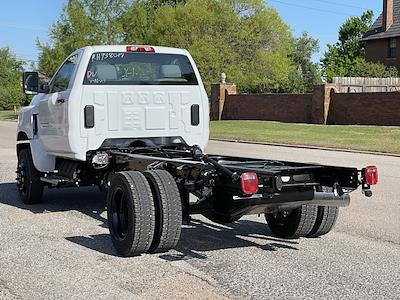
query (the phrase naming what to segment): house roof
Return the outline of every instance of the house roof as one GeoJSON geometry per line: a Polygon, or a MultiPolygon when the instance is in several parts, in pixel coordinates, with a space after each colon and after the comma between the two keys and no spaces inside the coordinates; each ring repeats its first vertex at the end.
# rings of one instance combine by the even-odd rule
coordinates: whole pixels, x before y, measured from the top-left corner
{"type": "Polygon", "coordinates": [[[400,0],[394,0],[393,7],[393,25],[386,31],[383,30],[383,12],[369,29],[369,31],[364,35],[362,40],[364,41],[378,39],[396,37],[400,36],[400,0]]]}

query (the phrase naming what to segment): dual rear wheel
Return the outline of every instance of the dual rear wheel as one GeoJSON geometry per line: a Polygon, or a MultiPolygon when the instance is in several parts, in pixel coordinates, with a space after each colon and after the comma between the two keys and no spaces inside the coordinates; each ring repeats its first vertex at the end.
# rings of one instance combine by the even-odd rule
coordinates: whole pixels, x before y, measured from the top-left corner
{"type": "Polygon", "coordinates": [[[118,253],[123,256],[135,256],[144,253],[164,252],[174,248],[177,244],[181,233],[182,217],[182,207],[181,200],[178,188],[174,179],[167,171],[161,170],[153,170],[142,173],[135,171],[126,171],[117,173],[113,176],[107,196],[107,202],[108,224],[112,241],[118,253]]]}
{"type": "MultiPolygon", "coordinates": [[[[178,242],[181,233],[182,217],[182,207],[180,194],[174,179],[166,170],[154,170],[142,173],[134,171],[119,172],[111,179],[111,185],[107,194],[107,205],[108,223],[112,241],[119,254],[123,256],[133,256],[148,252],[152,253],[167,251],[175,247],[178,242]]],[[[41,173],[35,168],[30,149],[26,148],[20,151],[18,155],[17,180],[18,189],[22,202],[27,204],[41,203],[44,185],[40,179],[41,173]]]]}
{"type": "Polygon", "coordinates": [[[308,237],[315,238],[326,234],[332,230],[336,222],[339,211],[338,207],[319,206],[311,205],[304,205],[299,208],[288,211],[284,211],[276,213],[265,214],[266,220],[271,231],[278,237],[291,239],[290,238],[308,237]]]}

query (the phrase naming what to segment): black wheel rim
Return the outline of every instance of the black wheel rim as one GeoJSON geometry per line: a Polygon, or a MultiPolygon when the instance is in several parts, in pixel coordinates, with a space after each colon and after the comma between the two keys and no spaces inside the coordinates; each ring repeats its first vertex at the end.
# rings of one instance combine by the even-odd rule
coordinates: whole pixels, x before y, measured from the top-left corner
{"type": "Polygon", "coordinates": [[[111,211],[112,213],[112,228],[117,238],[122,240],[126,237],[128,230],[128,207],[127,196],[122,189],[118,188],[115,192],[113,198],[111,211]]]}
{"type": "Polygon", "coordinates": [[[282,211],[272,215],[276,226],[280,226],[278,227],[284,228],[288,226],[294,226],[298,221],[300,209],[294,209],[294,210],[282,211]]]}
{"type": "Polygon", "coordinates": [[[26,165],[24,161],[21,161],[18,166],[17,169],[17,184],[19,192],[23,195],[26,195],[27,190],[26,177],[26,173],[27,173],[26,169],[26,165]]]}

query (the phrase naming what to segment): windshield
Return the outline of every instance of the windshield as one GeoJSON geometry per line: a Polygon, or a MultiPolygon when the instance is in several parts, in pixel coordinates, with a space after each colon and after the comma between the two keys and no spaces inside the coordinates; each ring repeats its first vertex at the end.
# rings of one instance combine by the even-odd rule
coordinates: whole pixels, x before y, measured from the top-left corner
{"type": "Polygon", "coordinates": [[[168,54],[146,53],[105,52],[92,53],[83,84],[88,85],[197,85],[198,83],[194,71],[188,58],[184,55],[168,54]]]}

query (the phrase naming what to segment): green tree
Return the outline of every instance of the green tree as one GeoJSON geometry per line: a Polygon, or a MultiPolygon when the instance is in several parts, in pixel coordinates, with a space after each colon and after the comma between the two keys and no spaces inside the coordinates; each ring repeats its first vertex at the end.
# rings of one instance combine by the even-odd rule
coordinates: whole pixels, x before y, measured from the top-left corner
{"type": "Polygon", "coordinates": [[[186,0],[148,0],[146,1],[145,1],[147,6],[149,6],[152,8],[157,8],[161,6],[166,5],[175,6],[179,4],[184,4],[188,1],[186,0]]]}
{"type": "Polygon", "coordinates": [[[246,91],[275,91],[288,82],[290,73],[294,70],[295,66],[290,57],[293,48],[291,32],[274,9],[268,7],[261,1],[188,0],[185,4],[165,5],[154,8],[149,8],[148,1],[136,1],[125,15],[124,21],[125,43],[154,44],[188,49],[195,59],[207,87],[219,80],[221,72],[226,72],[229,81],[237,83],[240,89],[246,91]]]}
{"type": "Polygon", "coordinates": [[[149,44],[182,48],[188,49],[195,59],[207,89],[211,83],[219,82],[221,72],[226,72],[229,81],[237,83],[240,90],[250,92],[283,91],[307,91],[315,80],[317,70],[311,62],[311,55],[315,48],[315,40],[305,35],[295,41],[288,26],[284,23],[275,10],[267,6],[263,0],[124,0],[69,0],[66,5],[58,22],[51,28],[49,44],[37,43],[40,51],[39,71],[50,77],[57,67],[67,55],[77,48],[93,44],[149,44]],[[302,71],[301,75],[296,75],[300,65],[302,71]]]}
{"type": "Polygon", "coordinates": [[[121,18],[127,8],[128,4],[128,0],[69,0],[65,6],[59,20],[50,29],[49,43],[44,44],[37,40],[37,45],[39,49],[39,71],[47,76],[51,77],[57,68],[66,57],[68,55],[75,50],[88,45],[107,44],[117,44],[121,42],[123,33],[121,18]]]}
{"type": "Polygon", "coordinates": [[[399,72],[394,68],[388,68],[381,64],[370,63],[365,61],[365,43],[361,40],[363,36],[368,30],[372,23],[373,19],[373,11],[366,11],[359,17],[354,17],[350,18],[340,27],[338,41],[335,45],[329,45],[324,57],[321,61],[323,74],[327,81],[331,82],[334,76],[352,77],[354,76],[361,77],[380,77],[397,76],[399,72]]]}
{"type": "Polygon", "coordinates": [[[350,73],[353,75],[347,75],[345,76],[366,77],[376,77],[380,78],[391,77],[398,77],[399,73],[396,67],[386,67],[385,65],[381,64],[372,63],[366,62],[364,58],[359,58],[355,60],[350,73]]]}
{"type": "Polygon", "coordinates": [[[24,102],[25,98],[22,92],[21,77],[23,69],[23,62],[17,59],[15,55],[12,53],[8,47],[0,48],[0,109],[5,110],[12,109],[14,105],[21,106],[24,102]]]}
{"type": "Polygon", "coordinates": [[[289,85],[286,89],[287,91],[300,93],[309,92],[313,90],[314,86],[322,82],[321,76],[318,64],[312,61],[312,55],[319,51],[319,45],[318,40],[311,37],[304,31],[301,36],[295,39],[294,44],[294,50],[292,56],[294,62],[297,68],[290,76],[289,85]]]}

